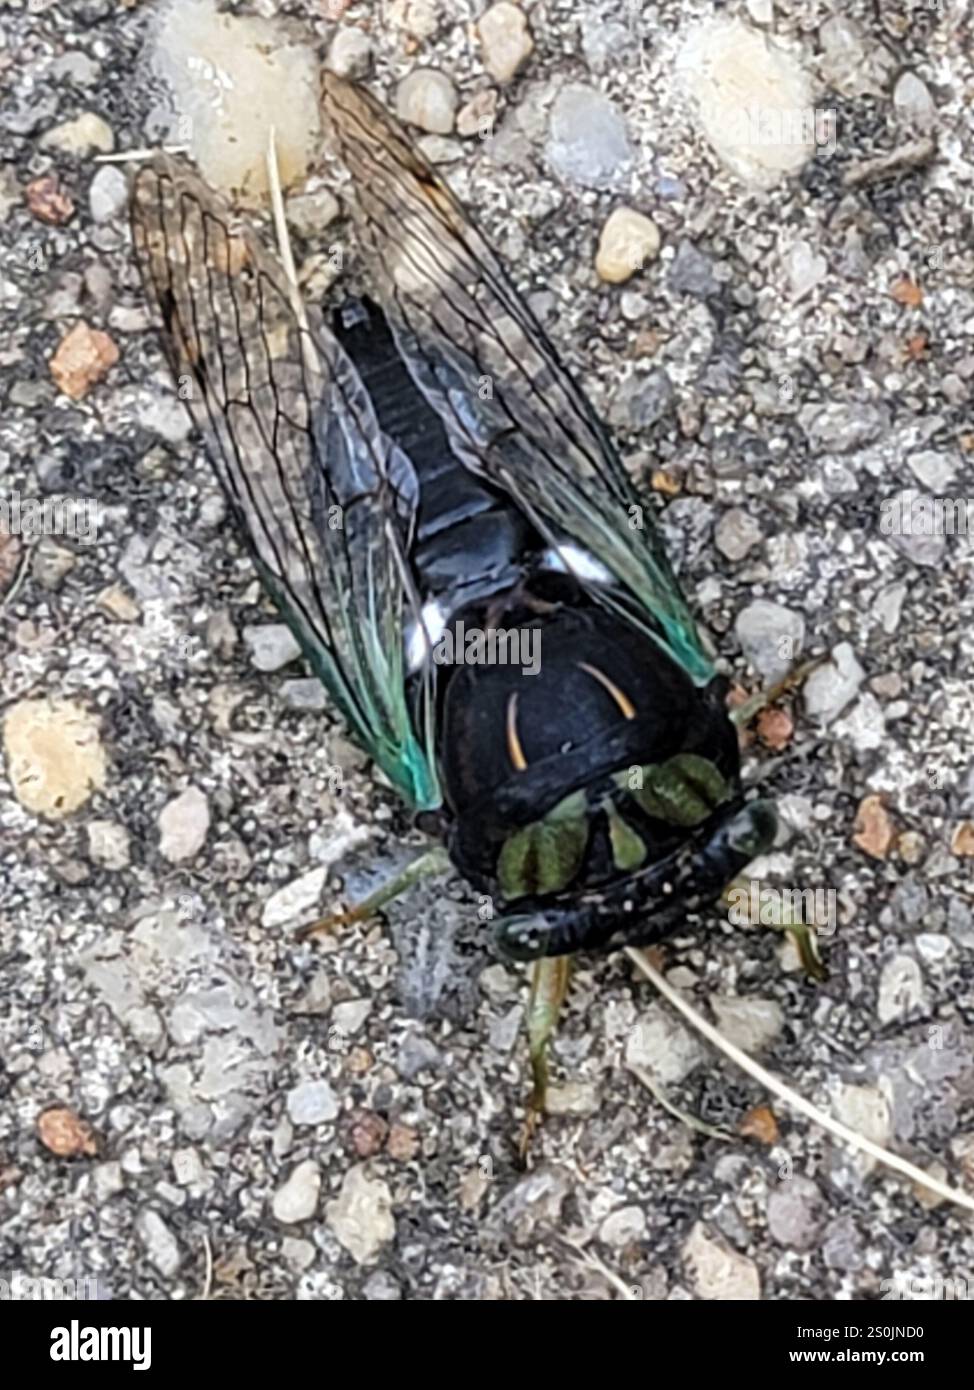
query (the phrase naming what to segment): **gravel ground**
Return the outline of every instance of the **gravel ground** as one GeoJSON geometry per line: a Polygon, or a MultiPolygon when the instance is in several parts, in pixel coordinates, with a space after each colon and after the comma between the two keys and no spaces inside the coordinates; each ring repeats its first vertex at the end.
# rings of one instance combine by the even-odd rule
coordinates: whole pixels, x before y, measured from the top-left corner
{"type": "MultiPolygon", "coordinates": [[[[622,956],[580,962],[554,1055],[555,1107],[523,1172],[514,1145],[525,1097],[524,974],[493,961],[475,897],[460,880],[418,886],[377,924],[318,947],[294,944],[295,926],[370,889],[414,853],[422,840],[343,735],[276,626],[160,363],[130,256],[120,169],[91,156],[147,143],[154,103],[138,66],[147,6],[10,0],[1,13],[0,496],[95,499],[97,538],[0,539],[4,773],[0,776],[0,1277],[88,1278],[114,1298],[613,1298],[877,1299],[890,1278],[974,1278],[970,1216],[849,1155],[691,1037],[622,956]],[[665,1111],[629,1069],[647,1066],[673,1102],[729,1136],[709,1139],[665,1111]]],[[[783,43],[792,76],[828,112],[818,150],[733,161],[701,102],[699,65],[678,56],[709,4],[525,4],[535,47],[529,55],[508,12],[485,52],[475,37],[476,3],[316,4],[286,4],[287,24],[325,53],[341,29],[340,61],[369,62],[369,83],[391,102],[407,73],[433,66],[455,86],[463,134],[431,132],[425,146],[479,214],[658,503],[682,578],[737,685],[753,692],[796,655],[829,655],[799,698],[763,720],[748,749],[748,773],[782,806],[781,844],[757,869],[763,883],[835,893],[836,923],[822,941],[829,982],[807,982],[781,933],[710,914],[666,944],[666,971],[723,1029],[816,1103],[954,1183],[974,1189],[974,806],[971,541],[963,536],[886,534],[884,505],[902,494],[974,498],[971,20],[965,6],[847,4],[840,24],[828,0],[720,7],[783,43]],[[645,268],[620,285],[599,278],[594,257],[605,219],[622,204],[650,217],[645,268]],[[497,96],[494,139],[475,131],[497,96]]],[[[409,98],[453,125],[443,82],[409,98]]]]}

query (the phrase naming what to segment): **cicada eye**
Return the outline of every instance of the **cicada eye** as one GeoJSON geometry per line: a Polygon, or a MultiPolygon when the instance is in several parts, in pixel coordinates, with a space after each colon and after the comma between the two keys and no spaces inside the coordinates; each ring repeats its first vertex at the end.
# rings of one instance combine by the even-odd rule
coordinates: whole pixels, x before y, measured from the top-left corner
{"type": "Polygon", "coordinates": [[[541,916],[524,915],[502,918],[494,927],[494,939],[498,952],[509,959],[519,961],[534,961],[546,954],[546,944],[550,933],[546,929],[545,919],[541,916]]]}
{"type": "Polygon", "coordinates": [[[777,816],[773,803],[767,800],[756,800],[747,804],[741,811],[725,828],[726,841],[732,850],[750,860],[768,851],[773,845],[777,831],[777,816]]]}

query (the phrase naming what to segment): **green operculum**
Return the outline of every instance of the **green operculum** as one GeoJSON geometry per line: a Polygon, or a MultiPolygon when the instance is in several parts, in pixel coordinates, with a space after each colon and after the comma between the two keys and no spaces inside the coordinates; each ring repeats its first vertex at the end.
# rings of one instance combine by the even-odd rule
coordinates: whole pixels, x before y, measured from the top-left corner
{"type": "Polygon", "coordinates": [[[550,810],[544,818],[517,831],[504,842],[498,860],[498,882],[504,898],[509,901],[529,895],[541,895],[559,891],[568,886],[581,865],[589,835],[589,823],[584,792],[576,792],[565,798],[550,810]]]}
{"type": "Polygon", "coordinates": [[[621,783],[648,815],[674,825],[691,828],[705,821],[719,804],[728,798],[732,789],[712,761],[695,754],[681,753],[658,765],[647,765],[632,768],[621,774],[621,783]]]}

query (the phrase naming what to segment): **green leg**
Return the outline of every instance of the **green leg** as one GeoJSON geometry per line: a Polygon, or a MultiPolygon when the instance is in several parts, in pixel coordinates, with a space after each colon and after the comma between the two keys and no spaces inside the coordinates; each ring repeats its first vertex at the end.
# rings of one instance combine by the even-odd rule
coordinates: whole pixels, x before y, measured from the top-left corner
{"type": "Polygon", "coordinates": [[[391,880],[348,911],[335,914],[302,927],[296,934],[296,940],[302,940],[315,935],[334,931],[343,926],[367,920],[387,904],[401,895],[417,882],[424,878],[440,876],[452,867],[449,858],[443,847],[437,846],[416,858],[391,880]]]}
{"type": "Polygon", "coordinates": [[[527,1025],[533,1086],[519,1148],[522,1159],[526,1157],[533,1135],[545,1112],[548,1080],[548,1043],[557,1028],[560,1011],[566,995],[570,976],[571,962],[568,956],[542,958],[534,963],[528,1007],[527,1025]]]}
{"type": "Polygon", "coordinates": [[[775,702],[789,689],[799,684],[817,667],[827,658],[817,657],[797,666],[780,681],[767,689],[759,692],[729,712],[729,718],[737,727],[746,727],[761,711],[775,702]]]}

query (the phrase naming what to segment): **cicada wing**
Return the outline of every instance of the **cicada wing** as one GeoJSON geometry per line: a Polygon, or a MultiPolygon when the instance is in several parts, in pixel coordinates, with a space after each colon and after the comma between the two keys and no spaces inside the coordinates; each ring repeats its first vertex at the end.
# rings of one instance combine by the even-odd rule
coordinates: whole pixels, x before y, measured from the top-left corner
{"type": "Polygon", "coordinates": [[[167,358],[266,587],[357,739],[414,807],[433,808],[440,800],[427,719],[418,731],[406,699],[403,632],[412,611],[406,560],[418,499],[417,479],[409,459],[382,434],[358,371],[319,318],[303,307],[276,261],[248,230],[235,224],[232,212],[186,165],[160,155],[136,177],[131,208],[132,234],[147,297],[158,322],[167,358]]]}
{"type": "Polygon", "coordinates": [[[624,467],[590,405],[477,227],[400,127],[367,92],[329,73],[322,84],[325,127],[354,184],[353,208],[375,279],[416,382],[442,417],[458,457],[507,492],[556,545],[569,539],[602,562],[619,582],[609,598],[639,620],[700,686],[708,683],[714,672],[669,564],[659,531],[640,505],[624,467]]]}

